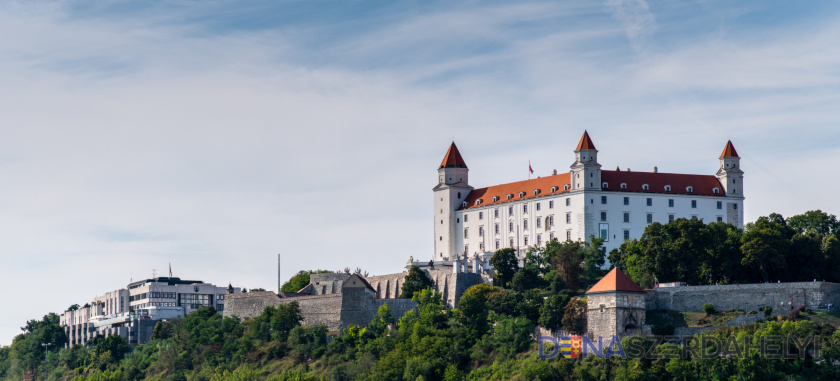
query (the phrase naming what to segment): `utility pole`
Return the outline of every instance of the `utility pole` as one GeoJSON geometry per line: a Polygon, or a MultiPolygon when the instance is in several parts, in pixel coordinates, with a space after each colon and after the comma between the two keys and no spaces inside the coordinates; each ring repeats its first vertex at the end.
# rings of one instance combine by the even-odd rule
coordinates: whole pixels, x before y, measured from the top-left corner
{"type": "Polygon", "coordinates": [[[281,292],[282,284],[281,271],[281,254],[278,253],[277,256],[277,288],[277,293],[280,294],[281,292]]]}
{"type": "Polygon", "coordinates": [[[53,345],[51,344],[53,343],[42,343],[41,345],[45,347],[45,362],[46,372],[48,375],[49,365],[49,364],[47,360],[47,356],[49,352],[49,346],[53,345]]]}

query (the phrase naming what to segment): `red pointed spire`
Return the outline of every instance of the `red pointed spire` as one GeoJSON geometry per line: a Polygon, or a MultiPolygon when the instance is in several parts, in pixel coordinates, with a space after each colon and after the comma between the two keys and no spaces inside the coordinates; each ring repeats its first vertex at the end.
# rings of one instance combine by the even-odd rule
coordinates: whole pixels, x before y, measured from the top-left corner
{"type": "Polygon", "coordinates": [[[577,151],[585,149],[589,149],[594,150],[596,149],[586,129],[576,149],[575,150],[577,151]]]}
{"type": "Polygon", "coordinates": [[[465,162],[461,156],[453,140],[439,168],[446,168],[444,167],[453,168],[468,168],[465,162]]]}
{"type": "Polygon", "coordinates": [[[721,157],[739,157],[736,150],[731,142],[731,140],[729,140],[726,145],[721,155],[721,157]]]}
{"type": "Polygon", "coordinates": [[[618,291],[639,292],[644,292],[644,290],[639,286],[627,275],[617,268],[614,268],[585,293],[588,293],[618,291]]]}

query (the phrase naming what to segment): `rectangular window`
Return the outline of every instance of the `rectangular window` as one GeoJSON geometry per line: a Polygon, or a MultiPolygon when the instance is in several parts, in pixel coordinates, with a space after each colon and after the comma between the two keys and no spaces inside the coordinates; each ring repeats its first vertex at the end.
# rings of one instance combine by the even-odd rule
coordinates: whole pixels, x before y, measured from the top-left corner
{"type": "Polygon", "coordinates": [[[523,229],[526,230],[528,229],[528,220],[526,219],[524,220],[523,221],[523,229]]]}
{"type": "Polygon", "coordinates": [[[523,206],[523,213],[527,213],[528,211],[528,206],[529,205],[525,204],[523,206]]]}
{"type": "Polygon", "coordinates": [[[554,239],[554,234],[552,231],[549,236],[549,239],[550,241],[554,239]]]}
{"type": "Polygon", "coordinates": [[[468,220],[468,215],[465,213],[463,217],[465,224],[468,220]]]}
{"type": "Polygon", "coordinates": [[[623,197],[623,204],[625,205],[629,205],[629,197],[623,197]]]}
{"type": "Polygon", "coordinates": [[[601,196],[601,204],[607,204],[607,196],[601,196]]]}
{"type": "Polygon", "coordinates": [[[669,214],[668,222],[669,220],[669,222],[673,222],[674,220],[674,216],[673,214],[669,214]]]}
{"type": "Polygon", "coordinates": [[[483,218],[483,212],[479,212],[479,220],[482,220],[483,218]]]}
{"type": "Polygon", "coordinates": [[[494,217],[497,218],[499,217],[499,209],[495,209],[494,212],[494,217]]]}
{"type": "Polygon", "coordinates": [[[554,216],[552,215],[550,216],[549,217],[549,222],[550,226],[554,226],[554,216]]]}
{"type": "Polygon", "coordinates": [[[539,218],[537,218],[536,221],[536,226],[537,228],[541,228],[542,227],[541,225],[541,221],[543,221],[539,218]]]}
{"type": "Polygon", "coordinates": [[[653,222],[653,214],[648,213],[647,216],[647,223],[650,224],[653,222]]]}
{"type": "Polygon", "coordinates": [[[648,206],[652,206],[652,198],[647,198],[646,201],[646,205],[648,206]]]}
{"type": "Polygon", "coordinates": [[[630,231],[628,230],[624,230],[624,236],[624,240],[629,240],[630,238],[630,231]]]}
{"type": "Polygon", "coordinates": [[[540,246],[542,245],[542,240],[541,235],[537,235],[537,245],[540,246]]]}
{"type": "Polygon", "coordinates": [[[541,209],[541,205],[540,203],[536,203],[536,211],[540,211],[541,209]]]}
{"type": "Polygon", "coordinates": [[[571,223],[571,213],[566,213],[566,223],[569,224],[571,223]]]}
{"type": "Polygon", "coordinates": [[[629,223],[630,221],[630,214],[627,212],[626,211],[623,215],[623,219],[625,223],[629,223]]]}
{"type": "Polygon", "coordinates": [[[549,209],[553,209],[553,201],[549,201],[549,209]]]}
{"type": "Polygon", "coordinates": [[[599,228],[600,238],[602,238],[606,241],[608,241],[609,229],[608,224],[604,223],[600,223],[602,224],[599,224],[599,228]]]}
{"type": "Polygon", "coordinates": [[[717,201],[716,206],[718,210],[722,209],[722,203],[721,201],[717,201]]]}
{"type": "Polygon", "coordinates": [[[530,237],[526,236],[524,238],[524,245],[527,246],[528,246],[529,242],[529,238],[530,237]]]}
{"type": "Polygon", "coordinates": [[[497,222],[495,225],[495,234],[500,234],[500,226],[497,222]]]}
{"type": "Polygon", "coordinates": [[[605,212],[601,212],[601,221],[607,221],[607,213],[605,212]]]}
{"type": "Polygon", "coordinates": [[[670,207],[674,207],[674,199],[669,199],[668,202],[668,206],[670,207]]]}
{"type": "Polygon", "coordinates": [[[464,253],[467,254],[469,253],[469,247],[470,246],[466,245],[464,247],[464,253]]]}
{"type": "Polygon", "coordinates": [[[479,236],[482,237],[484,236],[484,231],[483,226],[480,226],[479,229],[479,236]]]}
{"type": "Polygon", "coordinates": [[[510,243],[509,247],[514,247],[514,239],[512,238],[510,239],[510,243]]]}
{"type": "Polygon", "coordinates": [[[513,215],[513,207],[511,207],[513,206],[509,207],[509,215],[513,215]]]}
{"type": "Polygon", "coordinates": [[[565,200],[566,204],[566,206],[570,206],[570,198],[567,197],[565,200]]]}
{"type": "Polygon", "coordinates": [[[717,222],[721,222],[723,221],[723,217],[721,216],[717,216],[717,222]]]}
{"type": "Polygon", "coordinates": [[[509,225],[509,231],[512,232],[514,231],[514,226],[513,222],[510,222],[509,225]]]}
{"type": "Polygon", "coordinates": [[[738,209],[738,204],[733,204],[733,209],[736,210],[738,209]]]}
{"type": "Polygon", "coordinates": [[[464,238],[468,238],[468,228],[464,228],[464,238]]]}
{"type": "Polygon", "coordinates": [[[692,215],[691,218],[692,220],[696,220],[697,218],[697,216],[696,215],[692,215]]]}
{"type": "Polygon", "coordinates": [[[697,201],[695,200],[691,200],[691,208],[696,208],[697,206],[697,201]]]}
{"type": "Polygon", "coordinates": [[[567,230],[566,233],[566,239],[570,241],[571,239],[571,230],[567,230]]]}
{"type": "Polygon", "coordinates": [[[500,242],[501,241],[497,240],[495,242],[495,249],[498,250],[500,249],[500,242]]]}

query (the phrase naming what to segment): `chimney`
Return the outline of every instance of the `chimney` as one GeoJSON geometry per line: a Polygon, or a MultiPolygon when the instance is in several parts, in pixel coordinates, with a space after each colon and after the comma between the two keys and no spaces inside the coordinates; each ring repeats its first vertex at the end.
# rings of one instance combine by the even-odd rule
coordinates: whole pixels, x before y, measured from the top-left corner
{"type": "Polygon", "coordinates": [[[653,168],[653,173],[658,173],[658,168],[659,167],[655,166],[653,168]]]}
{"type": "Polygon", "coordinates": [[[553,168],[552,175],[557,175],[557,171],[558,170],[554,169],[553,168]]]}
{"type": "Polygon", "coordinates": [[[631,172],[631,169],[629,168],[626,169],[627,172],[631,172]]]}

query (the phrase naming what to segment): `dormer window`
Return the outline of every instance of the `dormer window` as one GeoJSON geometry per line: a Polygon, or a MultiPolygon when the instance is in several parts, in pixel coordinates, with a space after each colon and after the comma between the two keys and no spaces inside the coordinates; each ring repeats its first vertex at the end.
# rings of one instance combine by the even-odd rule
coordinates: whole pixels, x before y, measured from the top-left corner
{"type": "Polygon", "coordinates": [[[647,191],[648,189],[649,191],[649,185],[647,184],[643,184],[642,187],[642,189],[647,191]]]}
{"type": "Polygon", "coordinates": [[[494,203],[498,201],[499,199],[499,197],[497,196],[493,196],[493,199],[492,199],[494,203]]]}
{"type": "Polygon", "coordinates": [[[568,191],[570,187],[570,184],[565,184],[564,187],[564,191],[568,191]]]}
{"type": "Polygon", "coordinates": [[[536,196],[540,193],[540,190],[538,189],[534,189],[533,193],[535,197],[536,196]]]}
{"type": "Polygon", "coordinates": [[[513,194],[507,194],[507,200],[511,200],[513,198],[513,194]]]}
{"type": "Polygon", "coordinates": [[[483,199],[478,199],[477,201],[476,199],[476,203],[477,207],[479,204],[480,206],[483,201],[483,199]]]}
{"type": "Polygon", "coordinates": [[[621,183],[620,186],[621,189],[626,190],[627,188],[627,184],[625,183],[621,183]]]}
{"type": "Polygon", "coordinates": [[[687,186],[686,188],[686,192],[691,193],[693,192],[693,187],[691,186],[687,186]]]}
{"type": "Polygon", "coordinates": [[[602,188],[606,189],[607,187],[608,189],[608,184],[607,182],[603,182],[602,184],[602,188]]]}
{"type": "Polygon", "coordinates": [[[551,191],[553,193],[557,191],[558,189],[558,187],[556,186],[552,186],[551,191]]]}
{"type": "Polygon", "coordinates": [[[671,186],[669,185],[665,185],[664,189],[666,192],[670,192],[671,190],[671,186]]]}
{"type": "Polygon", "coordinates": [[[465,201],[463,202],[462,203],[462,207],[466,208],[468,205],[469,204],[465,201]]]}
{"type": "Polygon", "coordinates": [[[526,192],[522,191],[519,192],[519,197],[521,198],[525,196],[526,194],[526,192]]]}
{"type": "Polygon", "coordinates": [[[714,194],[719,194],[719,188],[716,187],[712,189],[714,194]]]}

